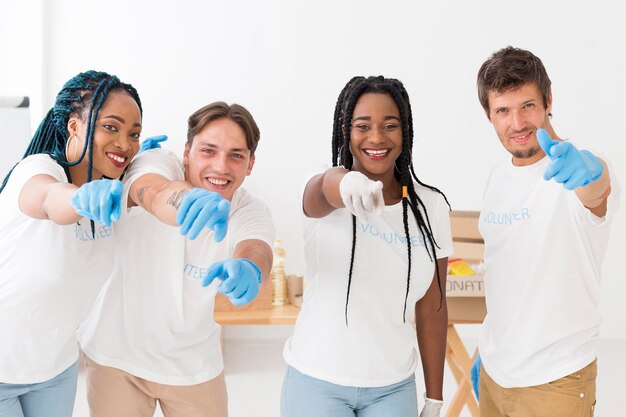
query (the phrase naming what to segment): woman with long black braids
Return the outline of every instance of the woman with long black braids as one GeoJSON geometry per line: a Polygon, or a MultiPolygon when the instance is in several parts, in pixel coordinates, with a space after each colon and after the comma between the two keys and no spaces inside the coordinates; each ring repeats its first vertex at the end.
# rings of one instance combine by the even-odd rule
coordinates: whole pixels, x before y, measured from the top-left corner
{"type": "Polygon", "coordinates": [[[417,415],[417,395],[414,375],[418,359],[418,345],[424,372],[426,391],[421,417],[439,416],[442,403],[443,370],[446,350],[447,312],[445,294],[447,257],[452,251],[447,199],[439,190],[418,181],[412,162],[413,122],[408,94],[399,80],[381,77],[354,77],[343,89],[336,104],[332,143],[332,168],[312,178],[306,186],[303,197],[308,286],[293,337],[286,344],[284,354],[288,369],[283,385],[281,410],[283,417],[331,416],[336,417],[371,416],[404,417],[417,415]]]}

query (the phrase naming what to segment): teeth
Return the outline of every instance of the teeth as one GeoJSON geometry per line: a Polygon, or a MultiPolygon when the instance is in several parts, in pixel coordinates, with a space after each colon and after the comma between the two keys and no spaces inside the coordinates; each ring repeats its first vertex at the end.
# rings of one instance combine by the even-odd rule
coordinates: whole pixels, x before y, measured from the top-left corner
{"type": "Polygon", "coordinates": [[[112,159],[118,162],[119,163],[124,163],[126,159],[127,158],[123,157],[109,153],[108,152],[107,156],[112,159]]]}
{"type": "Polygon", "coordinates": [[[384,155],[388,153],[388,151],[387,149],[381,150],[374,150],[368,149],[364,151],[369,155],[375,156],[384,155]]]}
{"type": "Polygon", "coordinates": [[[225,185],[229,182],[227,180],[221,179],[207,178],[207,179],[211,184],[221,186],[225,185]]]}

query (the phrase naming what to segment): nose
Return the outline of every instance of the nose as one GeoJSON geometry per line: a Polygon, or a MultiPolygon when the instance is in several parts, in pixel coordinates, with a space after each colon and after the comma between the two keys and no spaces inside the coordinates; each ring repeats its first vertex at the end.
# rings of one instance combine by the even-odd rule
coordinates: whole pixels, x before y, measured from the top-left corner
{"type": "Polygon", "coordinates": [[[385,133],[382,129],[372,129],[368,139],[370,143],[377,144],[381,143],[385,141],[385,133]]]}
{"type": "Polygon", "coordinates": [[[524,129],[526,125],[525,119],[521,113],[520,112],[514,111],[512,115],[512,129],[517,130],[515,131],[520,131],[524,129]]]}
{"type": "Polygon", "coordinates": [[[214,158],[213,159],[213,169],[218,173],[227,173],[228,171],[228,154],[225,152],[221,152],[214,158]]]}
{"type": "Polygon", "coordinates": [[[119,135],[116,141],[115,145],[121,150],[125,152],[130,151],[132,148],[132,143],[130,139],[124,135],[119,135]]]}

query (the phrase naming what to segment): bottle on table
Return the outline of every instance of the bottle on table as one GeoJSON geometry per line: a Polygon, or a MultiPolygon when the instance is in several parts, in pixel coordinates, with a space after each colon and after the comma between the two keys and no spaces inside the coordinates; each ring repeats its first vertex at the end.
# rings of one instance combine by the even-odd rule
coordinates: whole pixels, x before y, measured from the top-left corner
{"type": "Polygon", "coordinates": [[[271,272],[272,292],[272,305],[277,306],[281,306],[287,304],[287,288],[285,268],[284,269],[286,255],[280,239],[276,239],[274,243],[273,252],[273,263],[271,272]]]}

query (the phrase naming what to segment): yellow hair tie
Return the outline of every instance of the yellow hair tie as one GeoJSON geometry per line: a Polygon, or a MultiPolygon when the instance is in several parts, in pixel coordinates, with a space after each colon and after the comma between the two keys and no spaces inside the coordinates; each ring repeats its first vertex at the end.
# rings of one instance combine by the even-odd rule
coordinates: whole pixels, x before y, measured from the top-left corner
{"type": "Polygon", "coordinates": [[[402,198],[407,198],[408,196],[408,187],[406,186],[402,186],[402,198]]]}

